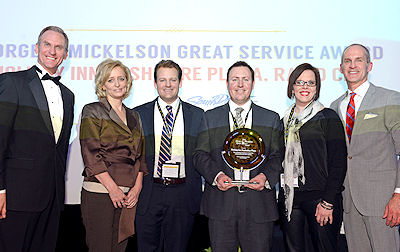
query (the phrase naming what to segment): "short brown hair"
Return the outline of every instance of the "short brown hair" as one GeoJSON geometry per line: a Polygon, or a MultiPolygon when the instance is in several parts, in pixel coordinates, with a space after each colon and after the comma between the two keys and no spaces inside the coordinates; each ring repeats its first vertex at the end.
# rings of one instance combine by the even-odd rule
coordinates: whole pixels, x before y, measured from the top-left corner
{"type": "Polygon", "coordinates": [[[320,73],[319,75],[319,70],[308,63],[304,63],[296,67],[290,75],[287,88],[287,95],[291,100],[293,97],[293,87],[296,81],[301,74],[306,70],[310,70],[315,73],[316,85],[316,93],[314,99],[316,101],[319,97],[321,84],[320,73]]]}
{"type": "Polygon", "coordinates": [[[249,64],[243,61],[239,61],[235,62],[232,66],[230,66],[227,72],[227,81],[229,81],[229,74],[231,70],[235,67],[246,67],[250,70],[251,74],[252,82],[254,81],[254,71],[249,64]]]}
{"type": "Polygon", "coordinates": [[[171,60],[162,60],[155,66],[154,75],[154,81],[157,82],[157,71],[161,68],[174,68],[177,70],[178,74],[178,82],[180,82],[182,77],[182,70],[178,64],[171,60]]]}
{"type": "Polygon", "coordinates": [[[102,98],[106,97],[106,93],[103,89],[103,85],[105,84],[108,79],[110,75],[112,70],[116,67],[118,67],[122,68],[124,72],[127,79],[127,89],[125,94],[123,98],[125,98],[124,99],[128,97],[132,87],[132,77],[129,68],[125,66],[122,62],[118,61],[119,60],[106,59],[98,65],[96,69],[95,80],[95,86],[96,94],[100,100],[100,98],[102,98]]]}

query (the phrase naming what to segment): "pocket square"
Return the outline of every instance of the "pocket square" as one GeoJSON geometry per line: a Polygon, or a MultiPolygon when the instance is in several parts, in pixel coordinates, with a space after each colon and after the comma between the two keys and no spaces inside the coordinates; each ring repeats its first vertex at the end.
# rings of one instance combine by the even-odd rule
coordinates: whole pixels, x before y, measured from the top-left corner
{"type": "Polygon", "coordinates": [[[366,115],[365,113],[364,120],[365,120],[377,117],[378,115],[379,114],[371,113],[367,113],[366,115]]]}

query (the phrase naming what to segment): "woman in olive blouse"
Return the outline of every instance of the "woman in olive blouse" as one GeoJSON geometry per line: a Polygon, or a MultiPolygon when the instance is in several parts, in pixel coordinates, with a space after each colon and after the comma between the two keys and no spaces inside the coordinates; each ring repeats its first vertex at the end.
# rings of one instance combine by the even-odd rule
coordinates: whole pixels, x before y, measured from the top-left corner
{"type": "Polygon", "coordinates": [[[134,218],[138,199],[142,186],[143,175],[147,173],[144,157],[144,139],[141,121],[137,112],[126,107],[122,102],[128,96],[132,86],[132,79],[129,69],[119,61],[108,59],[97,66],[95,78],[96,91],[99,101],[85,105],[82,112],[80,135],[81,150],[85,168],[83,173],[84,177],[81,199],[82,218],[86,229],[86,239],[89,250],[97,252],[105,251],[125,251],[128,237],[134,234],[134,218]]]}

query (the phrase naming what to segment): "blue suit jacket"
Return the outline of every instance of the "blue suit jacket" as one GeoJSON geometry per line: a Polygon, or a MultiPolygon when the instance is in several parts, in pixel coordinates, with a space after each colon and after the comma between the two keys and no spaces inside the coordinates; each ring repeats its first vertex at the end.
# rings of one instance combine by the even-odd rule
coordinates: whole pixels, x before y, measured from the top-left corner
{"type": "MultiPolygon", "coordinates": [[[[191,213],[195,213],[199,211],[202,191],[201,190],[201,177],[194,167],[192,156],[195,150],[197,137],[200,129],[201,120],[204,114],[203,110],[197,107],[182,101],[182,107],[184,123],[184,141],[185,163],[186,183],[182,186],[177,187],[185,194],[185,200],[179,199],[182,204],[186,206],[191,213]]],[[[139,197],[137,212],[138,214],[142,215],[146,213],[152,192],[153,185],[154,169],[155,158],[154,119],[154,108],[156,100],[152,101],[134,108],[140,114],[145,137],[145,152],[147,167],[149,172],[148,176],[144,176],[142,190],[139,197]]]]}

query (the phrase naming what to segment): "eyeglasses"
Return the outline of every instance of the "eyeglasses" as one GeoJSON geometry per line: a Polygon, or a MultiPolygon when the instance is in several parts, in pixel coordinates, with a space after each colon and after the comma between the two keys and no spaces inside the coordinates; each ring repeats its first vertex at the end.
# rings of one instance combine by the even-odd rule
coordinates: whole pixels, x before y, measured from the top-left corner
{"type": "Polygon", "coordinates": [[[313,87],[316,86],[316,82],[314,81],[307,81],[299,80],[295,82],[294,85],[299,86],[303,86],[305,85],[309,87],[313,87]]]}

